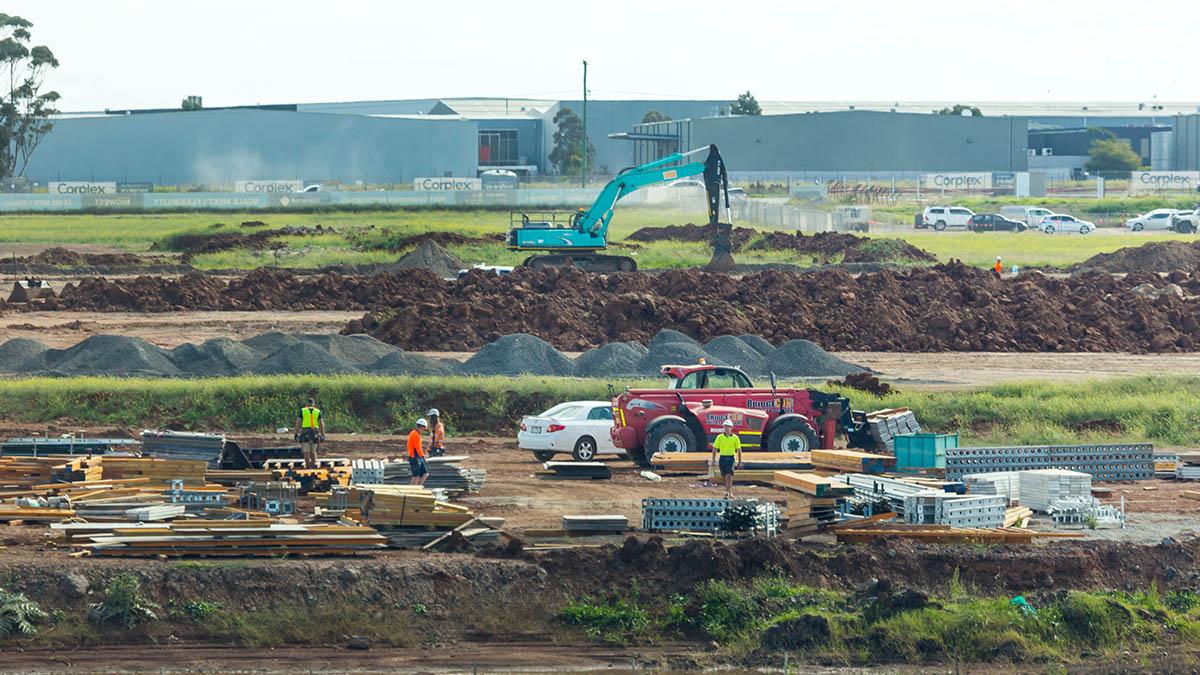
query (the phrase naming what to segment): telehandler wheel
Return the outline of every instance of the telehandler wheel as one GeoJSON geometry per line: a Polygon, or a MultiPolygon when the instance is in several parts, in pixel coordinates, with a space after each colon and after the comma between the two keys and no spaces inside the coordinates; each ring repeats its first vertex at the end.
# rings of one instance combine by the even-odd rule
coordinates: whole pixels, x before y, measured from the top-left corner
{"type": "Polygon", "coordinates": [[[774,452],[807,452],[819,446],[815,431],[806,423],[798,419],[790,419],[782,422],[771,432],[768,442],[768,450],[774,452]]]}
{"type": "Polygon", "coordinates": [[[693,432],[684,422],[675,420],[666,420],[654,426],[647,434],[645,444],[644,453],[647,461],[657,453],[664,453],[697,452],[699,447],[693,432]]]}

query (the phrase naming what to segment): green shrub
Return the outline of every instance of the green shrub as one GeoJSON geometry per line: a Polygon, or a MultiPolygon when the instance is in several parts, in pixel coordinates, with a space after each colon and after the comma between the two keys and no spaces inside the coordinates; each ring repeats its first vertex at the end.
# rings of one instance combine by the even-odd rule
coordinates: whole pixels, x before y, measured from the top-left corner
{"type": "Polygon", "coordinates": [[[0,638],[6,638],[15,634],[26,635],[34,635],[37,631],[36,625],[47,618],[47,613],[35,602],[29,599],[22,593],[12,592],[0,589],[0,638]]]}
{"type": "Polygon", "coordinates": [[[115,622],[131,629],[141,623],[157,620],[158,606],[142,594],[140,581],[131,574],[120,574],[113,578],[105,590],[104,599],[89,606],[88,618],[95,623],[100,624],[115,622]]]}
{"type": "Polygon", "coordinates": [[[652,624],[650,614],[636,603],[620,598],[600,602],[587,598],[569,601],[559,614],[559,618],[567,624],[582,627],[589,636],[602,638],[612,641],[620,641],[631,635],[642,632],[652,624]]]}

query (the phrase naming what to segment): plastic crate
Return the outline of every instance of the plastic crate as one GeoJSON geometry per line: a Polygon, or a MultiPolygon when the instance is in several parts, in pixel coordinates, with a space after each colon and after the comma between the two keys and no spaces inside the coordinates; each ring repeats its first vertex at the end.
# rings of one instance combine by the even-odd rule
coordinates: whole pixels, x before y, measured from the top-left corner
{"type": "Polygon", "coordinates": [[[897,461],[897,469],[914,468],[945,468],[946,464],[945,455],[945,449],[958,447],[958,434],[913,433],[894,436],[895,454],[897,461]]]}

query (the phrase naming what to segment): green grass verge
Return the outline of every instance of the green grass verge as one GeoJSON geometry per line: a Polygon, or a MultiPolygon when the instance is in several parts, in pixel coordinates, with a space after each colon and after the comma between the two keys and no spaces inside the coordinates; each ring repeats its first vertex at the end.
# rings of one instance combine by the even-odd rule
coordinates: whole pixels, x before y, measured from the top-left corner
{"type": "Polygon", "coordinates": [[[1128,236],[1101,234],[1078,235],[1074,234],[1058,234],[1050,235],[1033,231],[1022,233],[995,232],[989,233],[920,231],[894,236],[936,255],[941,262],[956,258],[971,266],[990,267],[998,254],[1003,257],[1006,266],[1016,265],[1021,268],[1063,268],[1070,267],[1100,253],[1106,253],[1151,242],[1178,241],[1190,243],[1196,241],[1196,236],[1171,233],[1140,233],[1128,236]]]}
{"type": "MultiPolygon", "coordinates": [[[[539,412],[565,400],[608,399],[605,380],[541,377],[382,377],[352,375],[348,376],[254,376],[192,380],[105,378],[37,378],[6,381],[0,403],[0,419],[26,423],[66,423],[86,425],[159,425],[182,429],[222,429],[232,431],[266,431],[293,424],[296,407],[311,394],[317,397],[331,432],[382,432],[403,429],[430,406],[443,410],[451,432],[511,432],[522,415],[539,412]]],[[[1141,376],[1068,384],[1045,382],[1006,383],[968,391],[903,391],[881,398],[853,390],[843,390],[857,410],[904,406],[913,407],[926,430],[959,432],[965,445],[1101,442],[1106,440],[1145,441],[1174,446],[1200,445],[1200,376],[1141,376]]],[[[614,380],[614,386],[645,385],[653,381],[614,380]]]]}
{"type": "Polygon", "coordinates": [[[801,585],[788,578],[766,577],[743,583],[708,581],[686,594],[646,602],[635,591],[602,599],[580,598],[569,600],[558,613],[559,621],[593,639],[622,644],[652,643],[673,639],[712,640],[730,657],[776,663],[778,652],[786,651],[801,661],[837,666],[856,666],[887,663],[986,662],[1041,664],[1079,663],[1081,657],[1104,658],[1129,650],[1141,653],[1167,645],[1200,648],[1200,606],[1194,593],[1183,591],[1161,594],[1153,589],[1136,592],[1067,592],[1047,601],[1046,605],[1026,610],[1007,597],[980,597],[961,592],[953,583],[941,597],[907,596],[907,603],[882,602],[874,597],[801,585]]]}

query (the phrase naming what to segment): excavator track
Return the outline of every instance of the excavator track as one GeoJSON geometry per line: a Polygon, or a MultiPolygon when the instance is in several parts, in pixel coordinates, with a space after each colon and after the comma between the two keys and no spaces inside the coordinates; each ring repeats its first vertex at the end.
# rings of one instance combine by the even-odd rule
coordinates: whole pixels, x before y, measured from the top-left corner
{"type": "Polygon", "coordinates": [[[574,266],[584,271],[605,273],[618,272],[629,272],[636,271],[637,267],[636,261],[630,257],[587,253],[570,253],[568,254],[551,254],[531,256],[523,262],[523,266],[531,268],[561,267],[574,266]]]}

